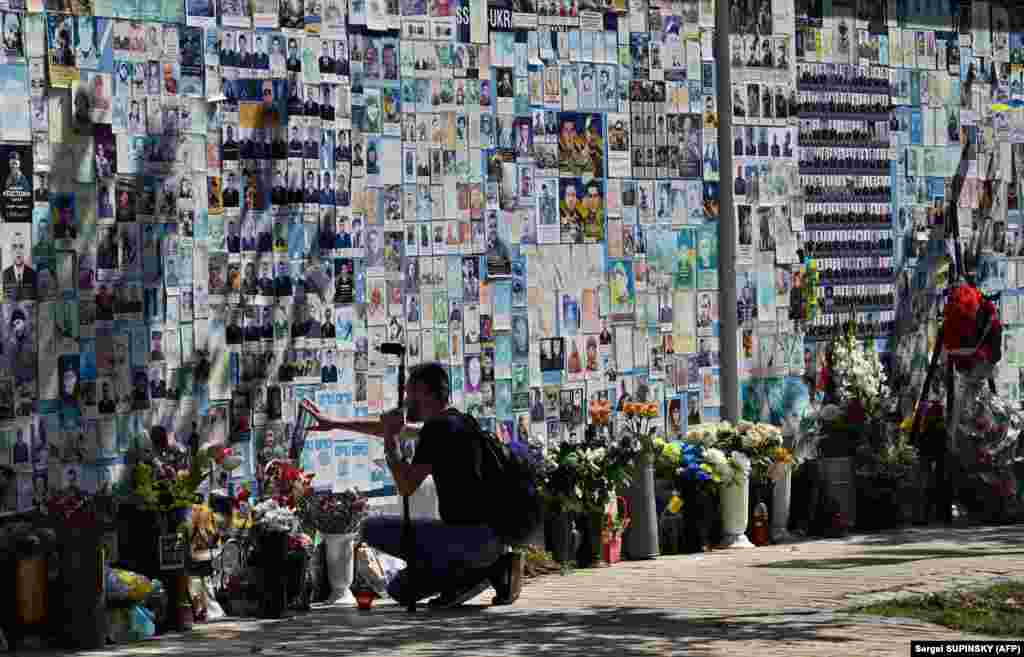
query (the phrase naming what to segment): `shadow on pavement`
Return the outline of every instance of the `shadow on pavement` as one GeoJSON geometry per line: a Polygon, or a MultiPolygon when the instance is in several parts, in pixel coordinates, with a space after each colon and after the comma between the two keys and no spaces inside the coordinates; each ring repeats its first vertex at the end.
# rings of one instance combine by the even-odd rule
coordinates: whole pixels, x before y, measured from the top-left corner
{"type": "Polygon", "coordinates": [[[778,568],[785,569],[836,570],[897,565],[911,562],[936,559],[953,559],[1020,556],[1024,554],[1024,550],[1008,550],[1001,548],[977,549],[899,549],[893,548],[885,550],[871,550],[860,556],[814,559],[798,559],[773,562],[752,565],[752,567],[774,569],[778,568]]]}
{"type": "Polygon", "coordinates": [[[966,527],[954,527],[936,526],[916,528],[907,528],[876,533],[851,536],[847,541],[851,544],[858,544],[867,546],[874,545],[908,546],[917,543],[951,543],[960,546],[968,546],[972,545],[1018,547],[1024,542],[1024,525],[988,526],[979,525],[966,527]]]}
{"type": "Polygon", "coordinates": [[[555,655],[561,657],[610,657],[624,655],[720,655],[731,651],[725,642],[785,642],[790,646],[808,642],[832,644],[856,642],[856,638],[827,636],[821,630],[838,631],[857,623],[833,618],[829,612],[798,612],[784,616],[745,614],[716,618],[688,619],[681,613],[642,609],[518,610],[514,608],[493,609],[488,605],[467,605],[460,609],[443,612],[423,610],[412,616],[400,607],[390,605],[365,612],[348,609],[316,609],[312,613],[284,621],[207,626],[203,631],[104,651],[103,655],[186,655],[193,657],[241,655],[332,657],[383,655],[555,655]]]}

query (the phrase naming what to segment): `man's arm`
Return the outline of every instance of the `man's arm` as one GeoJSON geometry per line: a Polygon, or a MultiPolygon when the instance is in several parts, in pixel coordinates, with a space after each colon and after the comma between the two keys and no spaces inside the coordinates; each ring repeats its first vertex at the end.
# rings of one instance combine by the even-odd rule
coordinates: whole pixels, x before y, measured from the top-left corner
{"type": "Polygon", "coordinates": [[[310,429],[314,431],[326,431],[339,430],[350,431],[370,436],[381,438],[385,438],[387,434],[386,428],[381,420],[341,420],[325,417],[321,417],[317,425],[310,429]]]}
{"type": "Polygon", "coordinates": [[[408,496],[413,494],[427,477],[432,474],[432,464],[414,463],[410,464],[393,457],[389,454],[387,461],[397,488],[401,496],[408,496]]]}

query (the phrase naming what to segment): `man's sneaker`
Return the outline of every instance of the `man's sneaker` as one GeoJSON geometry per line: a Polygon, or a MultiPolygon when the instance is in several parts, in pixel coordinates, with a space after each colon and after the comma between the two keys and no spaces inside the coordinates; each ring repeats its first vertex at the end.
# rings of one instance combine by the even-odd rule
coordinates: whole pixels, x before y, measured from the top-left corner
{"type": "Polygon", "coordinates": [[[496,595],[492,600],[492,605],[508,605],[516,602],[521,592],[524,566],[524,556],[520,553],[514,552],[503,555],[493,567],[494,571],[490,578],[491,582],[495,589],[496,595]]]}
{"type": "Polygon", "coordinates": [[[454,590],[444,593],[428,602],[428,607],[434,609],[450,609],[459,606],[476,597],[488,589],[491,585],[489,578],[485,577],[474,584],[466,585],[454,590]]]}

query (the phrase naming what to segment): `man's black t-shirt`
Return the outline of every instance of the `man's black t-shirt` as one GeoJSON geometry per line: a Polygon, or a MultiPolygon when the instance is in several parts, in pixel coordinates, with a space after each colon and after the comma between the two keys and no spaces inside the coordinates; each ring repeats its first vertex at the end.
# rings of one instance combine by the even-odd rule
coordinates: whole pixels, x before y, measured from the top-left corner
{"type": "Polygon", "coordinates": [[[428,464],[432,466],[432,472],[437,491],[441,519],[447,524],[488,524],[489,491],[485,483],[482,447],[477,433],[459,413],[448,412],[440,417],[426,422],[420,431],[413,464],[428,464]]]}

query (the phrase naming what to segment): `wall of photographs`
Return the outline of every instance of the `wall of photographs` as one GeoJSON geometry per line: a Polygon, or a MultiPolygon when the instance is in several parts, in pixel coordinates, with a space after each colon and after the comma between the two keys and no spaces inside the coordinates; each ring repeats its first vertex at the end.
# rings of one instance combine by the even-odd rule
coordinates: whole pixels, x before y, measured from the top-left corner
{"type": "MultiPolygon", "coordinates": [[[[125,455],[155,425],[179,446],[227,440],[245,457],[234,483],[256,483],[260,462],[287,454],[296,404],[307,397],[340,416],[375,415],[396,401],[397,368],[376,350],[385,341],[404,341],[411,363],[436,359],[450,365],[455,405],[478,415],[501,436],[556,441],[581,434],[589,398],[658,400],[670,434],[719,416],[717,190],[719,156],[712,35],[714,5],[696,0],[635,9],[615,2],[318,2],[290,0],[83,3],[5,1],[2,13],[4,109],[0,116],[4,298],[0,330],[6,367],[0,375],[0,464],[14,468],[17,484],[3,502],[6,509],[27,509],[49,489],[75,485],[92,490],[129,486],[125,455]]],[[[310,440],[301,459],[322,484],[379,490],[389,485],[377,445],[338,434],[310,440]]]]}
{"type": "Polygon", "coordinates": [[[941,315],[944,293],[952,268],[952,244],[944,239],[955,221],[967,266],[986,294],[1000,294],[1001,318],[1006,324],[1003,358],[996,383],[1000,394],[1013,401],[1021,401],[1020,370],[1022,363],[1018,341],[1022,321],[1020,295],[1024,282],[1024,269],[1017,273],[1024,246],[1018,191],[1024,156],[1024,116],[1021,112],[1024,21],[1017,7],[995,2],[954,3],[943,12],[920,10],[890,29],[889,55],[893,66],[901,66],[893,77],[892,101],[895,107],[891,121],[896,171],[894,190],[896,292],[899,339],[894,346],[895,373],[905,411],[912,409],[925,377],[941,315]],[[957,198],[951,182],[958,172],[965,178],[957,198]]]}
{"type": "MultiPolygon", "coordinates": [[[[1014,291],[1022,231],[1016,189],[1024,37],[1005,6],[989,3],[730,0],[729,59],[733,171],[721,176],[712,1],[480,0],[141,2],[1,1],[0,252],[4,297],[0,312],[0,462],[18,474],[4,508],[29,508],[45,489],[74,484],[90,489],[128,485],[124,456],[150,426],[161,425],[175,443],[230,441],[246,458],[234,482],[254,484],[261,461],[287,455],[296,403],[308,397],[338,416],[374,415],[395,402],[398,369],[376,349],[384,341],[405,342],[411,363],[436,359],[449,364],[455,405],[480,416],[499,436],[556,442],[582,434],[589,399],[658,401],[668,435],[721,417],[720,327],[732,309],[719,306],[719,181],[729,180],[735,201],[738,346],[742,414],[793,428],[806,407],[831,332],[848,319],[892,358],[900,382],[922,379],[944,247],[945,202],[965,144],[967,177],[956,218],[966,244],[981,244],[984,280],[1014,291]],[[890,346],[897,316],[908,329],[890,346]]],[[[323,484],[381,490],[390,484],[376,444],[341,434],[310,440],[302,459],[323,484]]],[[[1010,327],[1005,391],[1018,396],[1016,330],[1010,327]]],[[[1021,313],[1015,292],[1004,295],[1004,314],[1014,323],[1021,313]]]]}

